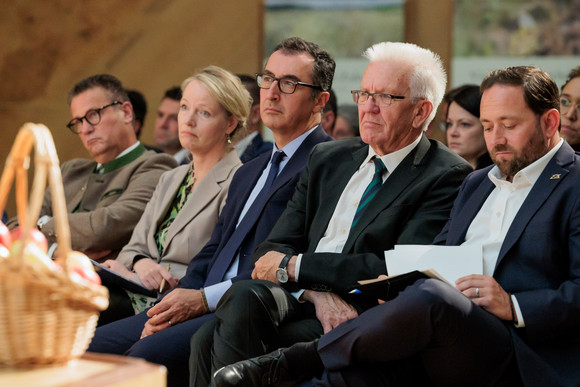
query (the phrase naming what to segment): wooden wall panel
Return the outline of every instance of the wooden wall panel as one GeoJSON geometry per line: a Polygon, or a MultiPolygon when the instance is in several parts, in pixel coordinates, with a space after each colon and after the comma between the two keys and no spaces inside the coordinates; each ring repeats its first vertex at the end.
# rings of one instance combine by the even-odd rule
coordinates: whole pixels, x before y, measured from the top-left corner
{"type": "MultiPolygon", "coordinates": [[[[453,31],[453,0],[405,0],[405,41],[416,44],[422,47],[427,48],[438,54],[441,58],[445,67],[448,77],[448,85],[451,78],[452,43],[453,31]]],[[[434,125],[430,131],[430,136],[439,140],[445,142],[445,135],[439,128],[434,125]]],[[[434,123],[441,119],[441,109],[439,109],[437,117],[434,119],[434,123]]]]}
{"type": "Polygon", "coordinates": [[[215,64],[234,72],[256,73],[261,69],[263,45],[263,0],[222,0],[218,1],[200,0],[130,0],[126,1],[96,0],[0,0],[0,164],[1,168],[17,131],[25,121],[42,122],[52,130],[61,162],[76,157],[88,157],[80,140],[66,129],[70,114],[66,99],[68,91],[74,83],[85,77],[98,73],[110,73],[120,78],[126,87],[141,90],[148,100],[149,110],[142,139],[151,144],[155,112],[164,90],[171,86],[180,84],[182,80],[207,65],[215,64]]]}

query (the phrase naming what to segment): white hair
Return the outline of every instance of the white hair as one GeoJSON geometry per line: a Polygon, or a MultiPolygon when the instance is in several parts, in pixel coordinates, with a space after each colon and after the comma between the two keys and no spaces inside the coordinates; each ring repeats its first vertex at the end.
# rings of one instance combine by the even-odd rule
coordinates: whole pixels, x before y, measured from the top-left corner
{"type": "Polygon", "coordinates": [[[398,63],[409,68],[409,86],[411,93],[410,97],[414,101],[421,99],[428,99],[432,104],[434,108],[422,127],[425,131],[435,115],[444,95],[447,81],[447,76],[439,55],[429,50],[410,43],[392,42],[381,42],[370,47],[362,54],[371,62],[385,60],[398,63]]]}

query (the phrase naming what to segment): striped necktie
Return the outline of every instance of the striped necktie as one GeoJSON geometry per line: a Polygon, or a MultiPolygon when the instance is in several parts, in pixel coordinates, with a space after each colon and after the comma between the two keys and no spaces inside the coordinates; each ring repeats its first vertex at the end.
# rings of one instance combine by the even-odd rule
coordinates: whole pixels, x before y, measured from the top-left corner
{"type": "Polygon", "coordinates": [[[376,157],[373,157],[373,161],[375,166],[375,172],[372,180],[364,192],[362,196],[358,206],[352,223],[351,228],[355,226],[360,218],[364,210],[367,205],[373,198],[381,187],[383,183],[382,176],[387,170],[382,160],[376,157]]]}

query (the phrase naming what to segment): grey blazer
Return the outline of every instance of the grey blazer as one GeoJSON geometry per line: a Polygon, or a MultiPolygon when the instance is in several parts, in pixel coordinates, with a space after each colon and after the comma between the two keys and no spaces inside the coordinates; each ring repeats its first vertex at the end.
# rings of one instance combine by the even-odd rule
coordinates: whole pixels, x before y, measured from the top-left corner
{"type": "Polygon", "coordinates": [[[216,164],[194,190],[170,227],[166,238],[164,254],[160,256],[155,241],[154,236],[158,226],[163,220],[179,188],[189,169],[189,165],[183,165],[163,174],[160,179],[153,195],[135,229],[128,244],[121,251],[117,260],[131,270],[133,269],[133,259],[138,255],[146,256],[166,266],[171,263],[170,273],[176,278],[180,278],[184,275],[189,262],[202,248],[209,240],[224,206],[232,177],[241,164],[236,152],[232,151],[216,164]]]}

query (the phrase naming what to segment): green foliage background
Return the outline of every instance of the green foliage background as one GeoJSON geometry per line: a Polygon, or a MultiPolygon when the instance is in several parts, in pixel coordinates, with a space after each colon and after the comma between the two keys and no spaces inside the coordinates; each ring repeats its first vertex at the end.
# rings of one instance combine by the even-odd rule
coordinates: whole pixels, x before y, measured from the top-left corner
{"type": "Polygon", "coordinates": [[[504,56],[513,57],[561,55],[580,55],[580,0],[455,0],[454,21],[454,56],[504,56]]]}
{"type": "MultiPolygon", "coordinates": [[[[580,0],[455,0],[454,23],[453,55],[461,57],[478,56],[505,56],[509,57],[573,55],[580,55],[580,0]]],[[[316,42],[327,50],[336,58],[358,58],[361,54],[361,50],[379,41],[404,41],[404,9],[403,4],[370,9],[319,9],[290,7],[282,8],[267,8],[265,20],[265,58],[269,54],[277,43],[287,37],[298,36],[316,42]]],[[[437,7],[437,0],[433,0],[432,7],[437,7]]]]}
{"type": "Polygon", "coordinates": [[[278,43],[286,37],[299,36],[309,41],[315,42],[328,51],[335,58],[360,57],[363,49],[379,41],[402,41],[404,32],[403,25],[404,21],[403,6],[368,10],[328,10],[294,9],[268,10],[265,19],[265,58],[278,43]]]}

